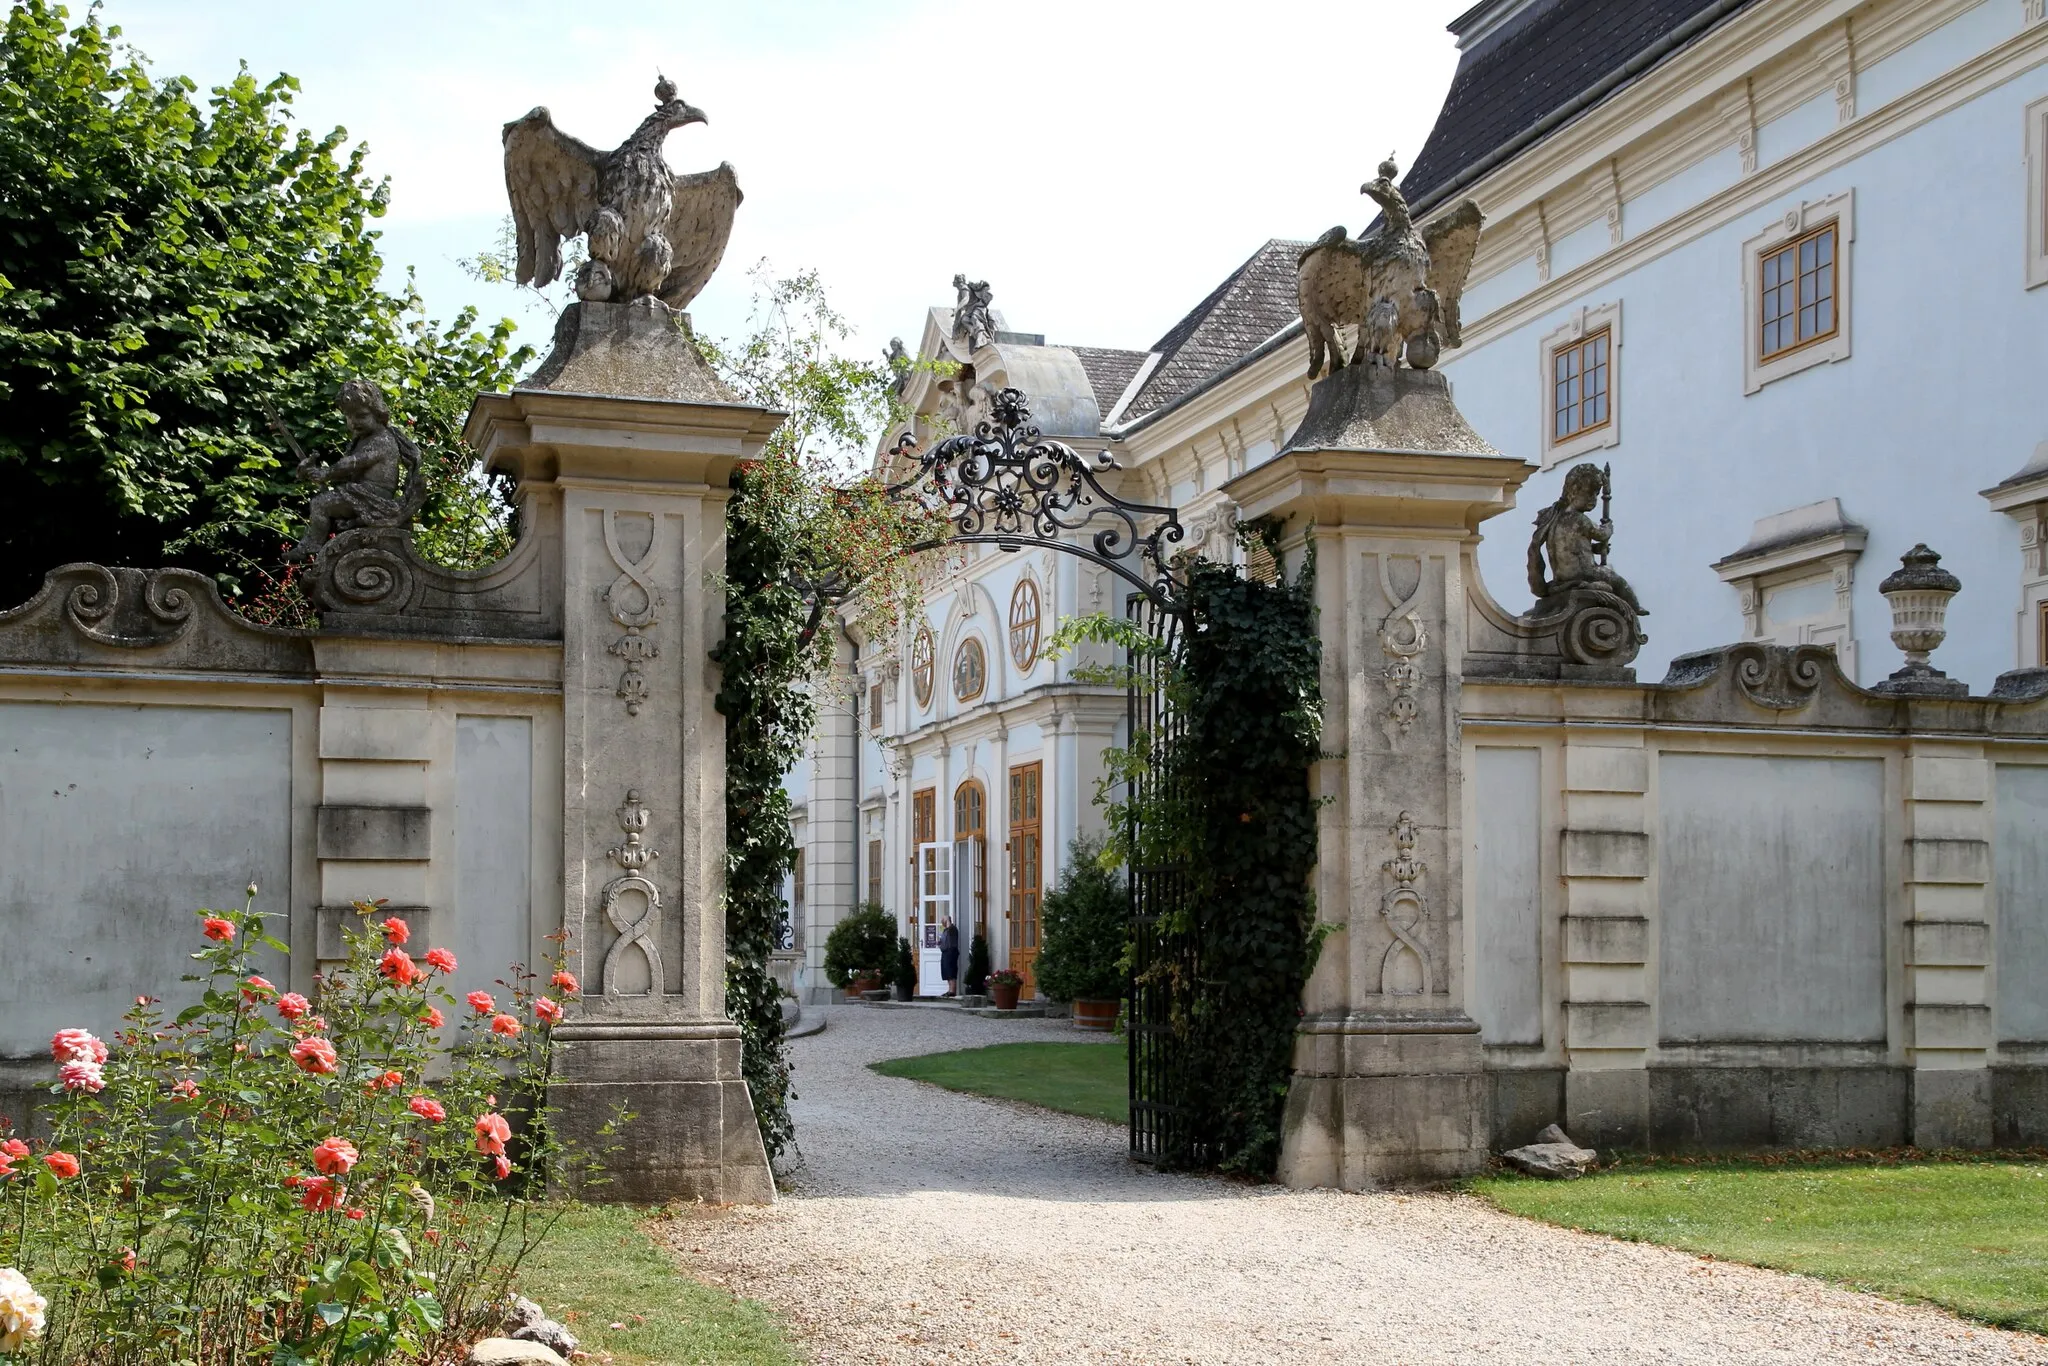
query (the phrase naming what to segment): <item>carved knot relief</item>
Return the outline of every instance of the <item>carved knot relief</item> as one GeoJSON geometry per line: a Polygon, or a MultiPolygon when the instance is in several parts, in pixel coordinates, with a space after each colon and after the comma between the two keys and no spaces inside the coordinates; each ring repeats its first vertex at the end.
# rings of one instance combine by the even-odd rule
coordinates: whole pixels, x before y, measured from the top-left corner
{"type": "Polygon", "coordinates": [[[1389,557],[1383,554],[1376,559],[1381,590],[1391,609],[1383,619],[1378,632],[1379,643],[1388,660],[1383,674],[1391,695],[1388,718],[1397,734],[1406,736],[1420,712],[1417,697],[1422,680],[1422,669],[1416,660],[1428,650],[1427,631],[1418,610],[1425,588],[1424,563],[1418,556],[1415,588],[1404,597],[1394,589],[1389,572],[1389,557]]]}
{"type": "Polygon", "coordinates": [[[1426,900],[1416,886],[1426,873],[1428,865],[1415,857],[1417,830],[1408,811],[1401,812],[1393,829],[1396,854],[1382,865],[1397,884],[1383,895],[1380,912],[1394,938],[1382,955],[1379,990],[1383,995],[1434,995],[1433,960],[1420,932],[1428,916],[1426,900]],[[1401,978],[1412,980],[1419,975],[1419,990],[1403,989],[1401,978]],[[1415,971],[1403,973],[1399,967],[1412,958],[1415,971]]]}
{"type": "Polygon", "coordinates": [[[170,644],[182,638],[192,625],[194,601],[190,587],[180,585],[180,577],[200,578],[181,570],[147,571],[82,564],[68,567],[83,577],[64,594],[64,611],[71,625],[83,635],[102,645],[124,648],[143,648],[170,644]]]}
{"type": "Polygon", "coordinates": [[[620,573],[603,593],[607,611],[626,634],[607,647],[607,652],[623,660],[624,668],[615,694],[624,702],[628,715],[637,715],[650,694],[642,667],[660,653],[657,646],[646,633],[656,624],[665,601],[653,582],[652,573],[659,547],[660,519],[652,514],[629,514],[648,518],[648,537],[643,551],[637,555],[629,554],[621,543],[617,509],[605,509],[602,515],[603,537],[608,552],[620,573]]]}
{"type": "Polygon", "coordinates": [[[651,812],[643,805],[638,790],[629,790],[616,816],[626,839],[607,853],[621,868],[623,873],[606,884],[601,893],[601,909],[618,934],[603,962],[601,981],[605,995],[636,994],[622,992],[618,986],[621,968],[629,950],[637,950],[643,957],[649,977],[648,994],[660,992],[664,979],[657,933],[661,903],[658,889],[642,872],[660,853],[643,843],[651,812]],[[637,892],[643,900],[641,915],[629,921],[619,899],[628,892],[637,892]]]}

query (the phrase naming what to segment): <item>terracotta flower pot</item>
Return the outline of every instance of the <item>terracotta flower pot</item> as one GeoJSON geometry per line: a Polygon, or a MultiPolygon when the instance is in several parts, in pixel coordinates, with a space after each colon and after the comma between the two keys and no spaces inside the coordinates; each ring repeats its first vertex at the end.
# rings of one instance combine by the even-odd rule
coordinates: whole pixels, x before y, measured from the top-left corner
{"type": "Polygon", "coordinates": [[[987,987],[997,1009],[1007,1011],[1017,1009],[1022,984],[1005,984],[990,982],[987,987]]]}
{"type": "Polygon", "coordinates": [[[845,990],[845,996],[848,1001],[856,1001],[862,999],[864,992],[881,989],[884,984],[879,976],[859,976],[850,980],[845,990]]]}
{"type": "Polygon", "coordinates": [[[1076,999],[1072,1004],[1072,1016],[1076,1027],[1083,1030],[1105,1032],[1113,1030],[1120,1006],[1120,1001],[1115,999],[1099,1000],[1076,999]]]}

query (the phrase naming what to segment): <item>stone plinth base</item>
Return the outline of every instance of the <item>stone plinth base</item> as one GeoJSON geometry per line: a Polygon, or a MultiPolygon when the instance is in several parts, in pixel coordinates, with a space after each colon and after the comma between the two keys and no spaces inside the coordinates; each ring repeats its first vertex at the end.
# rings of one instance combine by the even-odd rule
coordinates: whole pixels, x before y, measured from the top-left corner
{"type": "Polygon", "coordinates": [[[548,1089],[558,1130],[574,1151],[602,1154],[597,1166],[605,1182],[594,1185],[574,1174],[562,1183],[567,1193],[601,1199],[652,1203],[678,1199],[728,1203],[768,1204],[774,1202],[774,1183],[740,1066],[742,1042],[734,1025],[615,1025],[586,1023],[561,1025],[556,1031],[555,1080],[548,1089]],[[599,1132],[622,1108],[634,1117],[609,1138],[599,1132]]]}
{"type": "Polygon", "coordinates": [[[1364,1190],[1395,1184],[1449,1181],[1481,1170],[1488,1160],[1490,1081],[1485,1071],[1477,1024],[1457,1012],[1397,1016],[1362,1016],[1305,1021],[1296,1045],[1296,1069],[1285,1112],[1279,1179],[1290,1186],[1364,1190]]]}
{"type": "Polygon", "coordinates": [[[1993,1078],[1988,1068],[1946,1070],[1921,1068],[1912,1072],[1912,1145],[1922,1149],[1961,1148],[1976,1149],[1991,1148],[1994,1136],[1993,1078]]]}

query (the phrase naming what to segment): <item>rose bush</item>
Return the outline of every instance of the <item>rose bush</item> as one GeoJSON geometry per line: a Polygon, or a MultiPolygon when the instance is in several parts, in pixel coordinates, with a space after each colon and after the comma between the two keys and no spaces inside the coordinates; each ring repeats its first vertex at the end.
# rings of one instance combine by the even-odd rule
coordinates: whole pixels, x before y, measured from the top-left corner
{"type": "Polygon", "coordinates": [[[554,1217],[538,1200],[548,1177],[579,1158],[562,1150],[544,1102],[554,1024],[575,982],[554,961],[552,983],[515,966],[449,1036],[443,1036],[454,956],[431,948],[423,970],[400,948],[410,932],[396,917],[347,931],[349,960],[313,982],[314,997],[283,991],[253,972],[258,954],[287,952],[248,907],[239,912],[203,911],[195,942],[200,1001],[173,1017],[145,995],[103,1041],[84,1024],[59,1031],[51,1045],[58,1069],[47,1140],[25,1141],[0,1120],[0,1358],[72,1366],[151,1361],[211,1366],[455,1360],[454,1348],[492,1327],[514,1270],[554,1217]]]}

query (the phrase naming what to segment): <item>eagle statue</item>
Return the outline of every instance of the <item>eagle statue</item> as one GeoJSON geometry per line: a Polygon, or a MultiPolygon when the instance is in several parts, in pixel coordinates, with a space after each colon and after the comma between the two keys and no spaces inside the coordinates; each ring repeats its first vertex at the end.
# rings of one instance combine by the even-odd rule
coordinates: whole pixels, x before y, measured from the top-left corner
{"type": "Polygon", "coordinates": [[[1310,379],[1321,373],[1327,355],[1332,372],[1347,364],[1335,330],[1340,326],[1357,327],[1357,344],[1349,362],[1392,366],[1404,354],[1409,365],[1420,370],[1434,366],[1443,347],[1461,344],[1460,298],[1476,249],[1484,217],[1470,199],[1418,230],[1395,180],[1399,169],[1391,157],[1379,165],[1377,177],[1360,188],[1384,210],[1379,228],[1354,241],[1342,226],[1332,228],[1299,254],[1297,296],[1310,350],[1310,379]]]}
{"type": "Polygon", "coordinates": [[[605,153],[559,130],[544,106],[503,127],[504,167],[516,234],[516,279],[520,285],[551,283],[562,271],[561,243],[580,233],[588,235],[588,259],[574,278],[577,296],[590,302],[629,301],[650,295],[679,310],[701,291],[720,263],[742,195],[730,163],[706,172],[676,175],[666,164],[661,149],[669,132],[708,119],[702,111],[678,98],[676,86],[663,76],[655,85],[656,108],[617,149],[605,153]]]}

